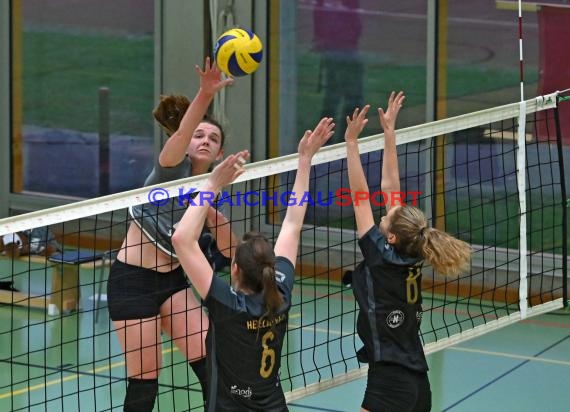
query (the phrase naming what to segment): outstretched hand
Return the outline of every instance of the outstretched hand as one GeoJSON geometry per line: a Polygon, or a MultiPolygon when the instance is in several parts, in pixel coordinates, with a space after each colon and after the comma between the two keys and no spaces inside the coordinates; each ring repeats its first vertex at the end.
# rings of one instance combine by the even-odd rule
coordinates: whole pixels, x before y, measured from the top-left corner
{"type": "Polygon", "coordinates": [[[209,94],[214,95],[220,90],[228,85],[232,84],[234,80],[231,78],[222,78],[222,73],[215,63],[211,63],[210,58],[206,56],[204,67],[204,71],[196,64],[195,69],[200,78],[200,87],[204,92],[209,94]]]}
{"type": "Polygon", "coordinates": [[[246,149],[228,156],[214,168],[207,181],[215,188],[219,189],[230,184],[238,177],[246,171],[243,167],[250,155],[246,149]]]}
{"type": "Polygon", "coordinates": [[[358,137],[369,120],[366,118],[370,105],[365,105],[363,109],[355,108],[352,117],[346,116],[347,126],[345,133],[345,141],[348,142],[352,141],[356,141],[358,137]]]}
{"type": "Polygon", "coordinates": [[[391,92],[388,102],[388,106],[385,112],[382,108],[378,108],[379,120],[382,127],[384,131],[394,131],[397,117],[405,99],[404,91],[400,91],[397,95],[395,92],[391,92]]]}
{"type": "Polygon", "coordinates": [[[308,130],[305,132],[298,146],[298,152],[300,156],[307,156],[311,158],[330,138],[334,133],[334,129],[335,125],[332,118],[325,117],[320,120],[314,131],[308,130]]]}

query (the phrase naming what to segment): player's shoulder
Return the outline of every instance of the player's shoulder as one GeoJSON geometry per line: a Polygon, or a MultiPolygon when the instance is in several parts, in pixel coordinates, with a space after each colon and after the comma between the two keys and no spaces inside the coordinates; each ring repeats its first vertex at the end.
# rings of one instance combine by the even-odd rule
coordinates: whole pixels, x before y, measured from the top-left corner
{"type": "Polygon", "coordinates": [[[275,265],[276,269],[278,268],[281,270],[287,270],[294,271],[294,264],[287,257],[281,256],[276,256],[275,261],[275,265]]]}
{"type": "Polygon", "coordinates": [[[275,274],[277,282],[283,284],[289,279],[293,279],[295,272],[295,268],[293,263],[287,258],[283,256],[277,256],[275,260],[275,274]]]}

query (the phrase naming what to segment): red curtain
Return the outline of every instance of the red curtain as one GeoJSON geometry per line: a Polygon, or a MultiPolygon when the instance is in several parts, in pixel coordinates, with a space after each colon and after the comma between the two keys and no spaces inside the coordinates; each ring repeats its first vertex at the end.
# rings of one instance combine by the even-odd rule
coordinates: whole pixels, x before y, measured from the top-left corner
{"type": "MultiPolygon", "coordinates": [[[[538,94],[542,95],[570,88],[570,8],[551,6],[540,6],[538,13],[540,50],[539,61],[539,75],[538,94]]],[[[560,102],[559,111],[563,144],[570,145],[570,102],[560,102]]],[[[549,136],[555,136],[555,125],[552,119],[547,123],[540,121],[537,130],[539,140],[547,140],[549,136]]],[[[539,119],[544,119],[544,113],[540,113],[539,119]]]]}

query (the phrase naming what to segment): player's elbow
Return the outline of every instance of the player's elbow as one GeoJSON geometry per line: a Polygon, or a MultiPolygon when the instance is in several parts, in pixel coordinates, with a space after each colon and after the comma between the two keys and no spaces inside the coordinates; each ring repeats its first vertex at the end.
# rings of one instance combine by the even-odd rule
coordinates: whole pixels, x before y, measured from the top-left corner
{"type": "Polygon", "coordinates": [[[184,160],[185,152],[180,153],[178,150],[174,151],[172,145],[171,147],[165,146],[159,155],[158,160],[159,165],[164,168],[175,167],[179,165],[182,160],[184,160]]]}
{"type": "Polygon", "coordinates": [[[175,233],[172,237],[171,241],[174,251],[179,258],[184,256],[187,258],[201,252],[198,243],[198,242],[188,236],[181,233],[175,233]]]}
{"type": "Polygon", "coordinates": [[[172,235],[171,241],[174,248],[178,255],[179,250],[181,250],[188,246],[187,244],[189,240],[188,237],[185,238],[182,232],[178,231],[172,235]]]}
{"type": "Polygon", "coordinates": [[[387,193],[395,192],[400,190],[400,187],[399,182],[394,179],[383,179],[383,180],[381,184],[381,188],[382,192],[387,193]]]}
{"type": "Polygon", "coordinates": [[[174,157],[167,154],[161,153],[158,160],[160,166],[164,168],[168,168],[177,166],[180,162],[178,158],[179,157],[174,157]]]}

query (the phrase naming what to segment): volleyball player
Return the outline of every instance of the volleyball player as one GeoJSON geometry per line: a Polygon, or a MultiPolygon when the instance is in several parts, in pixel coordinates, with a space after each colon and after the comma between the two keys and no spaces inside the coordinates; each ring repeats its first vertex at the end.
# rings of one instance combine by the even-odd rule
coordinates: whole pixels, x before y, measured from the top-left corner
{"type": "MultiPolygon", "coordinates": [[[[208,406],[207,411],[252,411],[275,412],[287,411],[284,394],[279,379],[280,360],[284,336],[286,332],[299,239],[306,209],[306,203],[289,205],[274,247],[262,235],[254,233],[246,234],[236,250],[231,267],[232,286],[215,276],[198,245],[200,230],[207,213],[207,204],[189,206],[172,240],[181,263],[208,310],[210,322],[207,339],[207,349],[209,380],[208,406]]],[[[311,159],[333,134],[334,123],[331,118],[323,118],[313,132],[306,131],[298,146],[299,159],[292,193],[302,193],[308,191],[311,159]]],[[[246,158],[249,154],[245,151],[228,157],[214,169],[202,191],[216,194],[242,173],[240,157],[246,158]]]]}
{"type": "MultiPolygon", "coordinates": [[[[420,209],[397,201],[400,190],[400,182],[395,136],[396,118],[405,98],[404,94],[391,92],[386,110],[378,109],[380,124],[384,131],[385,142],[382,169],[381,190],[389,201],[386,206],[387,214],[381,218],[379,225],[375,224],[370,201],[353,199],[359,244],[365,260],[354,269],[351,280],[345,279],[345,283],[351,283],[360,310],[357,321],[357,331],[365,346],[357,354],[360,361],[369,363],[367,385],[361,407],[363,411],[421,412],[431,410],[431,391],[427,372],[428,368],[419,334],[422,311],[421,281],[422,277],[421,267],[424,260],[431,264],[435,271],[444,275],[456,275],[468,265],[471,251],[470,246],[442,231],[429,227],[426,218],[420,209]]],[[[357,138],[367,123],[366,115],[369,109],[368,104],[361,111],[357,108],[351,117],[347,117],[348,124],[345,134],[350,189],[354,192],[369,192],[359,153],[357,138]]]]}
{"type": "MultiPolygon", "coordinates": [[[[158,378],[162,362],[161,335],[163,331],[171,337],[175,345],[188,360],[199,380],[205,394],[207,377],[204,344],[208,321],[189,285],[170,243],[171,235],[185,210],[184,204],[177,199],[171,199],[167,204],[159,207],[148,204],[132,207],[130,211],[134,224],[130,225],[116,260],[111,267],[108,285],[108,303],[110,315],[126,360],[128,383],[124,404],[124,411],[152,411],[158,391],[158,378]]],[[[191,103],[183,96],[164,96],[153,114],[170,136],[161,151],[153,170],[146,180],[145,185],[151,185],[208,172],[215,161],[222,159],[224,136],[221,126],[211,119],[203,119],[215,93],[231,83],[231,79],[223,79],[218,68],[206,58],[204,70],[195,67],[200,79],[200,89],[191,103]]],[[[208,264],[212,264],[218,256],[211,251],[221,250],[229,258],[233,240],[228,221],[219,211],[212,207],[207,210],[206,230],[201,227],[201,242],[210,259],[208,264]]]]}

